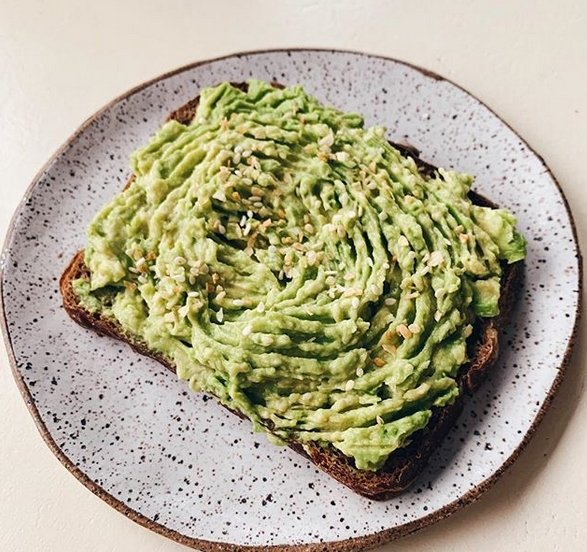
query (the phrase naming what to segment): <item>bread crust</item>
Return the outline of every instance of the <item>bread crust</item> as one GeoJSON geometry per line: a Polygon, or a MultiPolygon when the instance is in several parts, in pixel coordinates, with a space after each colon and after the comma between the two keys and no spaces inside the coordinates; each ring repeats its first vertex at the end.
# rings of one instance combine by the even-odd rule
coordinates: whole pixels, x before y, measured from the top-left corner
{"type": "MultiPolygon", "coordinates": [[[[393,452],[381,470],[374,472],[356,469],[351,459],[332,446],[325,448],[313,443],[305,446],[295,442],[288,443],[291,448],[310,459],[316,466],[354,491],[371,499],[384,500],[405,491],[424,469],[431,455],[454,424],[462,409],[467,395],[476,391],[497,359],[499,351],[499,330],[511,313],[523,275],[523,262],[519,261],[510,265],[504,264],[501,283],[500,316],[489,319],[478,318],[468,342],[468,356],[471,360],[461,367],[457,379],[461,393],[452,404],[442,407],[435,407],[431,418],[427,426],[413,435],[410,444],[393,452]]],[[[118,323],[97,313],[91,313],[80,304],[72,285],[74,280],[90,275],[84,261],[83,249],[74,256],[60,278],[60,288],[64,307],[69,316],[79,324],[101,335],[106,335],[125,342],[140,354],[153,358],[175,373],[175,367],[170,359],[149,349],[147,345],[124,331],[118,323]]],[[[401,153],[414,159],[421,173],[430,176],[437,170],[434,166],[420,159],[418,150],[410,146],[392,143],[401,153]]],[[[192,120],[198,105],[198,96],[171,113],[168,118],[187,125],[192,120]]],[[[470,192],[471,201],[477,205],[496,207],[493,203],[475,192],[470,192]]],[[[231,83],[240,89],[246,89],[246,83],[231,83]]],[[[126,186],[131,185],[134,180],[131,176],[126,186]]],[[[277,88],[282,85],[273,83],[277,88]]]]}

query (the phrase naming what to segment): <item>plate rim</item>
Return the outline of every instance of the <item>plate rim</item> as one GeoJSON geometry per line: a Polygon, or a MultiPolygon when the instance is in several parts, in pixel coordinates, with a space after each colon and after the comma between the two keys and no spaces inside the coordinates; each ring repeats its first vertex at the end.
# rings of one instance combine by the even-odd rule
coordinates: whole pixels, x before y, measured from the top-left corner
{"type": "Polygon", "coordinates": [[[302,47],[293,47],[239,51],[186,64],[147,80],[118,95],[88,117],[77,127],[36,173],[11,217],[0,254],[0,327],[13,377],[40,434],[48,447],[69,472],[89,490],[109,505],[136,523],[174,541],[192,548],[197,548],[210,552],[276,552],[283,549],[292,552],[349,552],[379,546],[420,530],[445,518],[477,500],[498,481],[505,471],[510,468],[531,440],[549,408],[563,380],[572,356],[582,315],[583,293],[583,260],[579,245],[577,227],[567,199],[559,182],[541,155],[505,120],[489,106],[468,90],[454,81],[413,63],[388,56],[349,49],[302,47]],[[41,417],[35,402],[19,370],[11,339],[4,303],[4,280],[7,274],[7,265],[8,250],[14,240],[16,225],[26,203],[44,175],[56,161],[83,133],[92,123],[109,109],[151,85],[200,66],[236,57],[289,52],[314,52],[332,54],[350,54],[389,61],[408,67],[433,80],[447,82],[464,92],[490,112],[514,134],[539,161],[555,185],[569,219],[573,238],[573,248],[577,262],[577,301],[574,324],[567,341],[566,348],[555,377],[539,409],[519,444],[497,469],[480,483],[458,498],[444,505],[436,511],[401,525],[365,535],[341,540],[300,544],[244,545],[190,537],[159,523],[131,508],[105,490],[74,464],[57,444],[41,417]]]}

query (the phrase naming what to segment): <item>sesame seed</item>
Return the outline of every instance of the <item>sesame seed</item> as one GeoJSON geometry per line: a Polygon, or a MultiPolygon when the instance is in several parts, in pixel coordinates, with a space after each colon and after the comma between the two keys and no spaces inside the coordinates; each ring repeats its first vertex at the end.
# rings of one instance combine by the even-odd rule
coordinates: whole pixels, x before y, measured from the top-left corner
{"type": "Polygon", "coordinates": [[[362,290],[358,288],[347,288],[343,293],[343,297],[357,297],[362,295],[362,290]]]}
{"type": "Polygon", "coordinates": [[[354,388],[355,383],[354,380],[348,380],[345,385],[345,391],[349,392],[350,391],[354,388]]]}
{"type": "Polygon", "coordinates": [[[459,234],[459,239],[462,243],[466,243],[469,239],[469,236],[466,234],[463,233],[459,234]]]}
{"type": "Polygon", "coordinates": [[[217,301],[221,301],[225,298],[226,294],[226,292],[225,291],[221,291],[217,294],[216,299],[217,301]]]}
{"type": "Polygon", "coordinates": [[[384,421],[382,417],[378,415],[376,418],[376,421],[378,425],[384,425],[384,421]]]}
{"type": "Polygon", "coordinates": [[[220,308],[216,314],[216,318],[219,323],[222,323],[224,319],[224,312],[222,308],[220,308]]]}
{"type": "Polygon", "coordinates": [[[249,324],[244,327],[242,331],[242,335],[246,337],[247,336],[249,336],[252,332],[252,326],[249,324]]]}
{"type": "Polygon", "coordinates": [[[359,307],[360,303],[360,301],[358,297],[355,297],[351,300],[351,304],[352,308],[356,309],[359,307]]]}
{"type": "Polygon", "coordinates": [[[315,263],[317,259],[317,255],[315,251],[308,251],[307,256],[306,254],[308,264],[309,266],[313,266],[315,263]]]}
{"type": "Polygon", "coordinates": [[[314,232],[314,228],[312,224],[308,223],[304,225],[304,230],[309,234],[313,234],[314,232]]]}
{"type": "Polygon", "coordinates": [[[332,131],[331,132],[322,138],[318,142],[320,146],[330,147],[333,145],[334,141],[334,135],[332,131]]]}
{"type": "Polygon", "coordinates": [[[394,345],[386,343],[383,343],[382,346],[383,350],[392,355],[396,354],[397,350],[397,349],[394,345]]]}
{"type": "Polygon", "coordinates": [[[407,238],[404,235],[400,235],[397,242],[399,246],[400,246],[404,247],[409,246],[409,242],[407,238]]]}
{"type": "Polygon", "coordinates": [[[364,374],[364,369],[361,367],[360,367],[356,369],[356,374],[358,377],[362,377],[364,374]]]}
{"type": "Polygon", "coordinates": [[[405,339],[409,339],[412,337],[412,333],[409,329],[405,324],[401,324],[397,326],[396,331],[399,335],[400,335],[405,339]]]}
{"type": "Polygon", "coordinates": [[[438,322],[442,317],[442,315],[440,311],[436,311],[434,315],[434,320],[438,322]]]}
{"type": "Polygon", "coordinates": [[[384,302],[386,304],[384,305],[391,306],[398,302],[397,301],[395,298],[389,297],[390,298],[386,298],[384,302]]]}
{"type": "Polygon", "coordinates": [[[226,200],[226,198],[225,194],[223,190],[217,190],[212,196],[212,198],[217,200],[221,202],[225,202],[226,200]]]}
{"type": "Polygon", "coordinates": [[[373,363],[378,367],[382,367],[385,366],[386,362],[381,358],[380,357],[376,357],[373,359],[373,363]]]}
{"type": "Polygon", "coordinates": [[[256,309],[258,313],[259,312],[261,313],[265,311],[265,306],[263,302],[261,302],[257,305],[256,309]]]}
{"type": "Polygon", "coordinates": [[[433,251],[430,256],[429,263],[428,261],[429,266],[434,267],[438,266],[442,263],[444,259],[442,253],[439,251],[433,251]]]}
{"type": "Polygon", "coordinates": [[[421,329],[418,323],[412,323],[408,325],[408,327],[409,331],[413,333],[411,334],[416,334],[420,333],[421,329]]]}

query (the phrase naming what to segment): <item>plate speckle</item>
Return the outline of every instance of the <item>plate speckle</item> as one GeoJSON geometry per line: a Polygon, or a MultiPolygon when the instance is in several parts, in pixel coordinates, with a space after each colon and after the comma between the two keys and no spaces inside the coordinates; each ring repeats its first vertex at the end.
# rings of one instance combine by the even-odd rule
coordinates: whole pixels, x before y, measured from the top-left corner
{"type": "Polygon", "coordinates": [[[572,339],[578,309],[581,266],[572,221],[561,192],[542,160],[494,113],[458,86],[401,62],[363,54],[331,51],[295,50],[241,54],[187,67],[137,89],[110,104],[81,128],[36,178],[16,214],[7,241],[1,278],[5,336],[13,358],[15,375],[46,439],[60,458],[91,489],[131,517],[183,543],[218,551],[217,543],[253,546],[345,542],[316,548],[357,550],[369,543],[379,543],[432,522],[475,498],[515,455],[557,386],[572,339]],[[385,502],[373,502],[349,491],[289,449],[276,447],[206,396],[193,394],[158,363],[141,357],[119,343],[80,328],[64,313],[57,282],[70,257],[84,245],[84,229],[98,209],[123,187],[129,175],[128,155],[146,140],[171,111],[198,94],[201,88],[224,80],[241,81],[252,77],[292,84],[299,83],[318,98],[343,109],[362,112],[368,124],[387,124],[391,140],[407,141],[420,149],[424,160],[477,175],[475,189],[514,212],[529,243],[524,293],[504,334],[501,359],[480,391],[466,401],[464,413],[411,491],[385,502]]]}

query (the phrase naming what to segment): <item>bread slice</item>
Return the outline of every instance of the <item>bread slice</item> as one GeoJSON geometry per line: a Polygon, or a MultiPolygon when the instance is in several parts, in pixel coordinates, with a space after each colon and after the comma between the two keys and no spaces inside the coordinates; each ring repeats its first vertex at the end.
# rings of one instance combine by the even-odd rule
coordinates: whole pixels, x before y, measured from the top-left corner
{"type": "MultiPolygon", "coordinates": [[[[499,347],[499,329],[510,314],[522,276],[523,262],[517,262],[510,265],[505,264],[501,283],[500,316],[491,319],[477,318],[473,332],[468,341],[468,356],[471,360],[461,367],[457,380],[461,391],[454,403],[447,406],[434,408],[432,417],[425,428],[415,433],[407,446],[393,452],[382,469],[376,472],[360,470],[354,466],[353,460],[334,447],[325,448],[313,443],[304,447],[294,442],[289,443],[290,447],[308,458],[322,470],[356,492],[373,499],[382,500],[398,494],[407,489],[422,471],[432,453],[454,424],[462,409],[466,393],[472,393],[478,388],[490,368],[497,359],[499,347]]],[[[155,359],[175,373],[175,368],[171,360],[152,350],[136,336],[127,334],[116,321],[88,311],[80,303],[72,286],[73,280],[89,277],[89,272],[84,262],[84,252],[79,250],[61,276],[60,285],[64,307],[73,320],[101,335],[106,335],[125,342],[138,352],[155,359]]],[[[200,98],[196,97],[172,113],[169,118],[188,125],[193,118],[200,98]]],[[[402,154],[413,158],[422,174],[430,175],[437,171],[435,167],[421,160],[415,147],[393,144],[402,154]]],[[[490,201],[471,191],[470,198],[477,205],[495,207],[490,201]]],[[[245,89],[246,84],[232,83],[238,88],[245,89]]],[[[126,185],[132,185],[133,177],[126,185]]]]}

